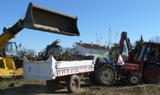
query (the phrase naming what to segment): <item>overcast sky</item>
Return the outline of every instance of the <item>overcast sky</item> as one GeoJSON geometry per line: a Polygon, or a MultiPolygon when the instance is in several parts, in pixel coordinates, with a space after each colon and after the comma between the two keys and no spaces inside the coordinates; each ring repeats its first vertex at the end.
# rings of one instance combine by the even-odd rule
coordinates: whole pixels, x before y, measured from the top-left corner
{"type": "Polygon", "coordinates": [[[17,21],[25,16],[25,12],[30,1],[34,4],[50,9],[78,17],[78,23],[77,23],[79,31],[81,36],[66,36],[62,35],[54,34],[38,31],[26,29],[24,29],[19,33],[17,37],[10,41],[14,41],[18,43],[22,43],[22,46],[26,48],[33,49],[37,52],[41,51],[46,45],[51,44],[54,40],[58,39],[62,40],[61,41],[60,45],[64,47],[72,47],[75,42],[79,42],[80,40],[85,43],[91,43],[91,42],[96,44],[98,42],[95,40],[99,39],[99,44],[102,45],[107,45],[110,40],[112,43],[119,42],[121,32],[126,31],[132,43],[139,39],[142,34],[145,41],[147,41],[153,37],[158,36],[160,35],[160,0],[3,0],[0,4],[0,24],[1,34],[4,26],[5,27],[11,26],[17,21]]]}

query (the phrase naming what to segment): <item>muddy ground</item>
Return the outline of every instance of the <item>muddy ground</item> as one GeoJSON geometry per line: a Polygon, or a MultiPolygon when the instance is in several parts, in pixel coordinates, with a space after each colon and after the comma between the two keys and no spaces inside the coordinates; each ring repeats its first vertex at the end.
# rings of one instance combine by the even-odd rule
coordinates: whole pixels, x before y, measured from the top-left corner
{"type": "Polygon", "coordinates": [[[0,82],[0,95],[160,95],[160,84],[142,84],[135,86],[120,85],[108,86],[97,86],[93,85],[88,82],[87,83],[82,80],[81,81],[81,87],[79,91],[80,92],[74,93],[68,93],[66,88],[64,88],[54,91],[56,92],[51,92],[47,90],[45,85],[46,85],[45,81],[34,80],[24,79],[18,79],[20,80],[16,80],[6,81],[0,82]]]}

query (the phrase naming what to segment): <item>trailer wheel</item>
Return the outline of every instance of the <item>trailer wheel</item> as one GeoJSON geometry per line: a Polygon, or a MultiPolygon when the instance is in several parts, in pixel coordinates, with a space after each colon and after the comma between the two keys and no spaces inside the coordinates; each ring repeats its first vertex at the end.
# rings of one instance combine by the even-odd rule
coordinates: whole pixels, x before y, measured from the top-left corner
{"type": "Polygon", "coordinates": [[[149,65],[145,68],[144,73],[144,80],[148,83],[153,83],[151,84],[158,83],[160,80],[160,67],[157,65],[149,65]]]}
{"type": "Polygon", "coordinates": [[[95,74],[95,78],[98,85],[107,86],[108,85],[112,85],[114,81],[115,81],[117,77],[117,73],[114,67],[108,64],[104,64],[100,66],[96,69],[95,74]]]}
{"type": "Polygon", "coordinates": [[[128,81],[129,85],[133,86],[134,85],[138,85],[141,81],[141,77],[137,74],[131,74],[128,79],[128,81]]]}
{"type": "Polygon", "coordinates": [[[78,76],[76,75],[72,75],[68,77],[67,80],[67,88],[68,92],[74,93],[78,91],[80,88],[80,80],[78,76]]]}
{"type": "Polygon", "coordinates": [[[55,80],[47,80],[46,83],[47,89],[50,91],[54,91],[58,89],[59,87],[60,82],[55,80]]]}

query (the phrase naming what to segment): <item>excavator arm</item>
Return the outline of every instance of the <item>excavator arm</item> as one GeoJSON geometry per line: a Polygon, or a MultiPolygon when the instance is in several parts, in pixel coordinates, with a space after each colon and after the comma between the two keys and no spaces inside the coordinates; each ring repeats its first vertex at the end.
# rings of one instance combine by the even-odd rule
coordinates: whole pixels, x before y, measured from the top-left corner
{"type": "Polygon", "coordinates": [[[71,36],[78,36],[80,35],[77,27],[77,18],[76,16],[72,16],[58,12],[45,8],[35,5],[31,3],[28,6],[25,17],[26,18],[18,20],[13,26],[6,28],[3,29],[3,33],[0,36],[0,49],[11,39],[16,37],[16,36],[23,28],[27,28],[36,30],[45,31],[45,32],[61,34],[71,36]]]}
{"type": "Polygon", "coordinates": [[[19,32],[23,29],[22,20],[21,18],[20,20],[11,27],[7,28],[5,27],[3,30],[3,32],[0,36],[0,48],[2,51],[2,47],[11,39],[16,37],[18,32],[19,32]]]}
{"type": "Polygon", "coordinates": [[[125,57],[122,58],[125,59],[126,62],[130,62],[133,61],[133,55],[131,53],[132,51],[130,41],[128,37],[127,36],[127,32],[123,31],[121,34],[121,36],[119,46],[119,54],[122,55],[123,55],[124,50],[123,52],[124,48],[124,47],[127,48],[128,52],[127,51],[128,54],[128,56],[127,61],[125,57]],[[125,45],[126,45],[127,46],[125,46],[125,45]]]}
{"type": "Polygon", "coordinates": [[[131,53],[131,48],[129,38],[127,36],[127,32],[124,32],[124,30],[121,34],[121,36],[119,46],[119,53],[122,54],[124,46],[125,43],[126,45],[129,53],[130,51],[131,53]]]}

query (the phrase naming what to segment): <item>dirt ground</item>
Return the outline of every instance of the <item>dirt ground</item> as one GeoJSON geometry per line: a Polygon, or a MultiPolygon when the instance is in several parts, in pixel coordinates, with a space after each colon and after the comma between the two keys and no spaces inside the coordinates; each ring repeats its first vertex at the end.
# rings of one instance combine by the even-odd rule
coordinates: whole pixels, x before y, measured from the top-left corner
{"type": "Polygon", "coordinates": [[[8,82],[9,81],[5,82],[7,81],[0,82],[0,95],[160,95],[160,84],[142,84],[135,86],[124,86],[120,85],[108,86],[96,86],[89,83],[84,83],[82,80],[80,91],[76,93],[68,93],[66,88],[64,88],[54,91],[56,92],[51,92],[47,90],[45,85],[46,85],[45,81],[35,80],[24,79],[20,79],[18,80],[12,80],[8,82]]]}

